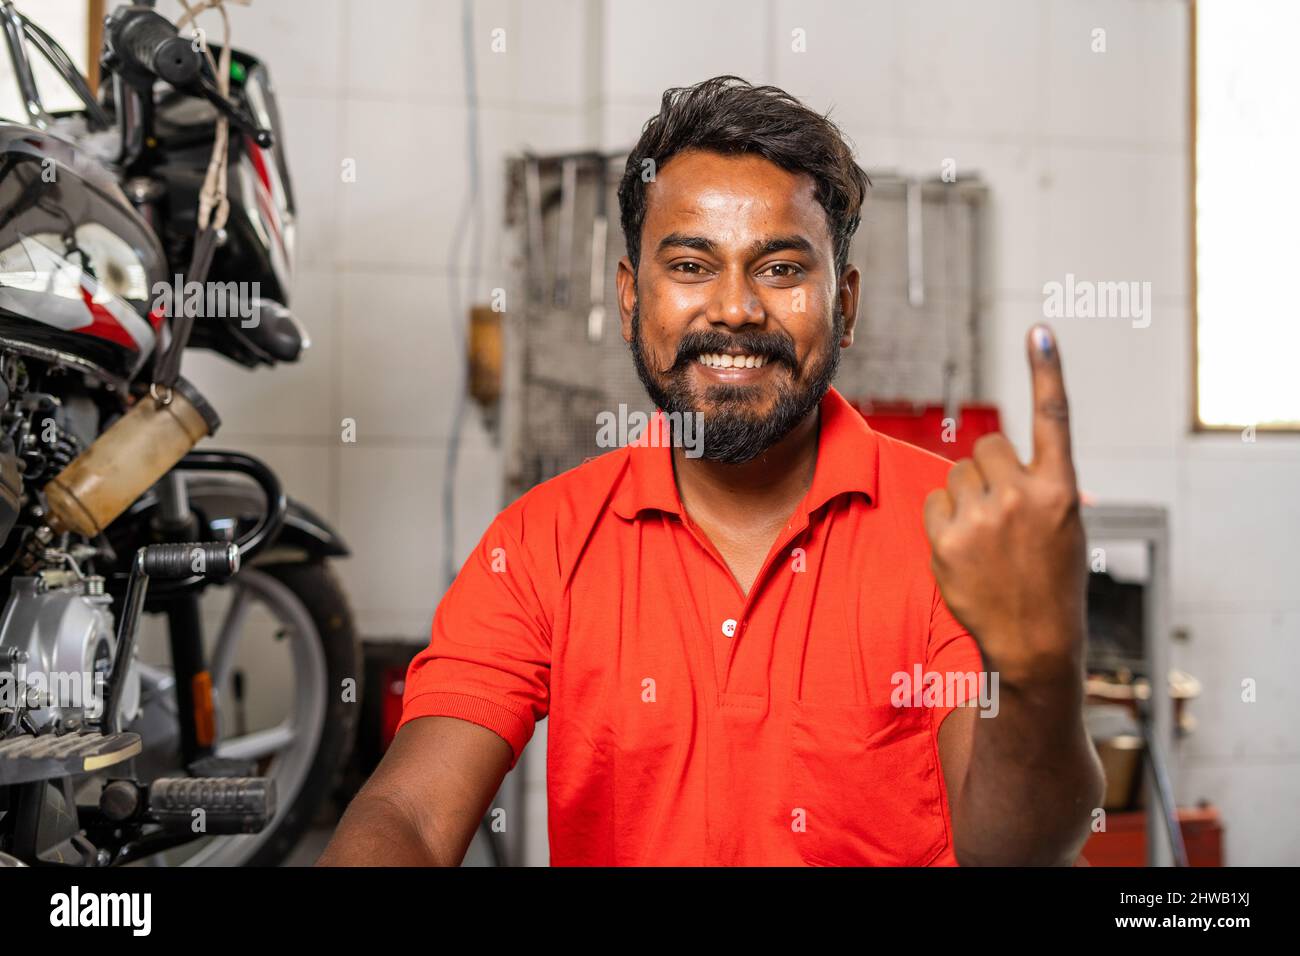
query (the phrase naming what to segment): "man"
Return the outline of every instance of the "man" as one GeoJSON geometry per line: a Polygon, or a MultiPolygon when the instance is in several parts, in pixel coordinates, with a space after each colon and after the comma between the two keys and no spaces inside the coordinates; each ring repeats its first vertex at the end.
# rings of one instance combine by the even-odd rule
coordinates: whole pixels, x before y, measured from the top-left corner
{"type": "Polygon", "coordinates": [[[381,765],[348,809],[321,864],[459,864],[497,788],[543,717],[549,716],[548,803],[551,858],[556,865],[795,865],[1070,864],[1076,860],[1101,797],[1102,774],[1082,721],[1085,561],[1060,358],[1047,328],[1031,329],[1029,351],[1034,402],[1033,461],[1024,467],[1002,435],[981,437],[971,459],[955,464],[874,432],[831,386],[840,350],[852,344],[861,274],[846,262],[867,182],[835,126],[778,89],[722,77],[669,92],[629,158],[619,196],[627,250],[616,274],[623,331],[642,381],[668,421],[701,415],[703,456],[651,440],[606,454],[531,490],[496,518],[435,613],[432,641],[410,665],[401,728],[381,765]],[[973,695],[968,678],[985,670],[996,677],[996,707],[957,706],[973,695]]]}

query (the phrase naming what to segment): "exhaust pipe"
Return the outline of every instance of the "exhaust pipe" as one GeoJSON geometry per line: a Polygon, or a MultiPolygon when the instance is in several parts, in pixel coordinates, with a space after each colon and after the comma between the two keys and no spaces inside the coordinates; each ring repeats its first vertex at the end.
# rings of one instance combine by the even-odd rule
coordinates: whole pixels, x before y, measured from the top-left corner
{"type": "Polygon", "coordinates": [[[201,439],[215,433],[221,422],[215,411],[190,383],[180,378],[174,386],[165,390],[165,400],[152,394],[139,398],[133,406],[45,486],[48,508],[47,524],[55,534],[71,531],[93,539],[181,460],[201,439]]]}

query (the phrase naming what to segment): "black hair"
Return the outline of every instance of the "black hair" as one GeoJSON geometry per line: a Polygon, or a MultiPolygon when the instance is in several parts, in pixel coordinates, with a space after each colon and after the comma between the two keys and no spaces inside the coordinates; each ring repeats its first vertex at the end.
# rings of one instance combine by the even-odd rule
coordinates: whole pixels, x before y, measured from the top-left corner
{"type": "Polygon", "coordinates": [[[622,228],[634,275],[639,266],[641,234],[647,207],[648,169],[656,175],[674,154],[694,148],[724,154],[757,154],[785,170],[810,175],[816,183],[816,199],[826,212],[834,245],[837,277],[842,274],[847,264],[850,245],[860,221],[860,209],[871,180],[853,158],[852,149],[837,126],[825,115],[819,114],[776,86],[754,86],[738,76],[721,75],[689,87],[671,88],[664,92],[659,113],[648,120],[628,158],[618,193],[622,228]]]}

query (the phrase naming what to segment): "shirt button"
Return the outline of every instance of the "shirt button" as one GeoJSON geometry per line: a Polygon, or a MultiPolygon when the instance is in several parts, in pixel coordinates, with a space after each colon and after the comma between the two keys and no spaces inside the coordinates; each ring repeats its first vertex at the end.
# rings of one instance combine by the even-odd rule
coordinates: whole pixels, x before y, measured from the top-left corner
{"type": "Polygon", "coordinates": [[[722,632],[728,638],[733,637],[737,629],[737,621],[734,619],[728,619],[722,623],[722,632]]]}

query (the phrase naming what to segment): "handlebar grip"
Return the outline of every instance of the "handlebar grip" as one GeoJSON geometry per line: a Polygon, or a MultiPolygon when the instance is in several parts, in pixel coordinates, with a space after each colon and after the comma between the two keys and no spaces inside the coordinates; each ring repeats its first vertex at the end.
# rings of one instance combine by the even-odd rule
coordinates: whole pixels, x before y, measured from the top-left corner
{"type": "Polygon", "coordinates": [[[143,573],[151,578],[178,579],[199,576],[218,579],[233,576],[240,568],[240,548],[237,544],[221,542],[191,542],[187,543],[164,543],[148,545],[141,549],[142,553],[140,560],[143,573]]]}
{"type": "Polygon", "coordinates": [[[159,13],[143,8],[119,8],[120,15],[110,18],[109,28],[111,49],[128,62],[129,66],[154,75],[176,86],[186,85],[197,78],[202,66],[202,54],[194,48],[190,39],[181,36],[174,25],[159,13]]]}

